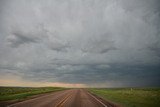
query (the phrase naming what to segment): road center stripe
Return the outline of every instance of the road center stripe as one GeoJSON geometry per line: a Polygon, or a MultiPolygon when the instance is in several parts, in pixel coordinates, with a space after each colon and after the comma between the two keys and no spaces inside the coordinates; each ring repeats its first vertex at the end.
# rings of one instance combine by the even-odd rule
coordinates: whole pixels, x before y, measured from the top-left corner
{"type": "Polygon", "coordinates": [[[68,99],[69,98],[73,95],[70,94],[66,96],[63,100],[58,103],[55,107],[62,107],[62,106],[68,99]]]}

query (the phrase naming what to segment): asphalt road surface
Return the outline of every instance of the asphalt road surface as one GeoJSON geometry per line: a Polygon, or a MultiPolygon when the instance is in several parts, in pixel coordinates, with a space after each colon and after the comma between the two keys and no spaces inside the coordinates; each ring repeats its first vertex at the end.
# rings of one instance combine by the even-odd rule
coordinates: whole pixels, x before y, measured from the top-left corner
{"type": "Polygon", "coordinates": [[[45,95],[32,99],[31,99],[24,101],[13,104],[8,106],[9,107],[117,107],[116,105],[112,104],[111,103],[104,100],[90,93],[86,90],[82,89],[73,89],[69,90],[61,91],[45,95]]]}

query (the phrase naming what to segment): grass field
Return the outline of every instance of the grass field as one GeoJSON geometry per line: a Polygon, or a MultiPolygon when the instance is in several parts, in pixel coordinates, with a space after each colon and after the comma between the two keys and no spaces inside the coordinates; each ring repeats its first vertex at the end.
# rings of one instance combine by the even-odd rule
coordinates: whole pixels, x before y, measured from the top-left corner
{"type": "Polygon", "coordinates": [[[13,100],[19,100],[24,99],[30,96],[39,94],[52,92],[57,91],[63,90],[66,88],[52,87],[41,87],[37,88],[29,87],[0,87],[0,101],[13,100]]]}
{"type": "Polygon", "coordinates": [[[89,91],[95,94],[104,98],[105,99],[112,101],[121,105],[124,107],[160,107],[160,88],[131,88],[133,89],[129,88],[116,88],[118,89],[114,88],[116,89],[89,89],[89,91]]]}

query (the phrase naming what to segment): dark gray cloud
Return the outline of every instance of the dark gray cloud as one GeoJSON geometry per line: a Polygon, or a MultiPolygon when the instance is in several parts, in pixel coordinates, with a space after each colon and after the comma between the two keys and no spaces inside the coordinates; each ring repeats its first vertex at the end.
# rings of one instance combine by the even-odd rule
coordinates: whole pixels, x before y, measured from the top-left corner
{"type": "Polygon", "coordinates": [[[83,47],[82,50],[83,52],[98,53],[105,53],[111,50],[116,50],[117,49],[114,43],[114,41],[111,41],[110,38],[106,37],[109,35],[106,34],[102,36],[99,36],[101,37],[94,39],[96,38],[91,38],[90,42],[89,42],[86,44],[84,44],[88,46],[87,47],[83,47]]]}
{"type": "Polygon", "coordinates": [[[38,81],[45,82],[43,81],[52,82],[61,82],[86,84],[88,86],[110,87],[115,86],[160,86],[159,81],[160,71],[159,73],[160,59],[160,21],[159,23],[160,15],[160,11],[159,0],[84,0],[86,1],[80,0],[76,1],[72,0],[31,0],[33,1],[23,0],[20,1],[16,0],[2,0],[0,3],[0,72],[4,77],[9,74],[13,76],[17,75],[25,81],[40,82],[38,81]]]}
{"type": "Polygon", "coordinates": [[[7,39],[8,44],[12,47],[17,47],[23,44],[34,43],[35,43],[39,40],[36,39],[38,38],[30,37],[26,34],[24,34],[21,32],[14,32],[16,33],[12,33],[11,36],[10,35],[7,39]]]}

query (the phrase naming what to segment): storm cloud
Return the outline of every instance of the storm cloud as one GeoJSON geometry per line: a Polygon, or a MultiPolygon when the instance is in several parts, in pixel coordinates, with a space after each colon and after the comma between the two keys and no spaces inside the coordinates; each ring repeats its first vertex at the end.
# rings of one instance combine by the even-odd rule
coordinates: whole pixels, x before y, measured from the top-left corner
{"type": "MultiPolygon", "coordinates": [[[[160,9],[159,0],[31,0],[20,0],[22,1],[14,0],[1,0],[0,3],[0,77],[6,80],[11,77],[13,80],[18,78],[23,81],[36,82],[42,82],[68,84],[80,84],[80,86],[99,87],[112,87],[135,86],[160,86],[160,40],[160,9]]],[[[3,85],[0,81],[0,85],[3,85]]]]}

